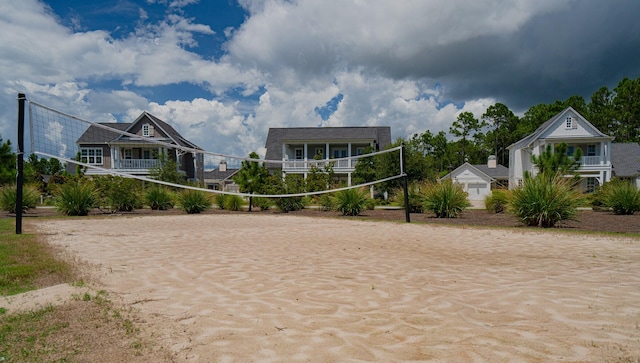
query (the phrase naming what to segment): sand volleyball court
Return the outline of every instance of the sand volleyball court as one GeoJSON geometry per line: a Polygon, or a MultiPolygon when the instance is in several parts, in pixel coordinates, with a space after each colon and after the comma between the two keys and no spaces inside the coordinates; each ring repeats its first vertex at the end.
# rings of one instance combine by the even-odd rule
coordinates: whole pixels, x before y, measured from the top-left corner
{"type": "Polygon", "coordinates": [[[95,266],[96,287],[139,310],[146,328],[158,331],[157,341],[175,352],[176,361],[199,362],[636,362],[640,357],[640,240],[577,234],[489,229],[455,228],[427,225],[279,215],[228,215],[119,217],[38,221],[37,227],[49,240],[95,266]]]}

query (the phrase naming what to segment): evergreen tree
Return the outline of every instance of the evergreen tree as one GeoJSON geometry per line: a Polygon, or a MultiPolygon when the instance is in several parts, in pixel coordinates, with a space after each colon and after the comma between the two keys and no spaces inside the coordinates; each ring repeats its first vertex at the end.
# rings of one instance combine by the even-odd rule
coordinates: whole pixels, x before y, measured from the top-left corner
{"type": "MultiPolygon", "coordinates": [[[[268,172],[263,163],[262,164],[256,161],[243,160],[241,166],[241,167],[237,174],[233,178],[234,182],[239,185],[241,192],[252,194],[259,191],[263,184],[266,180],[269,173],[268,172]]],[[[255,159],[259,159],[259,155],[255,152],[251,152],[248,158],[255,159]]],[[[249,201],[249,211],[252,211],[253,198],[251,195],[249,201]]]]}
{"type": "Polygon", "coordinates": [[[15,182],[17,170],[16,169],[16,155],[12,152],[11,148],[11,144],[10,139],[3,143],[0,136],[0,185],[9,184],[15,182]]]}

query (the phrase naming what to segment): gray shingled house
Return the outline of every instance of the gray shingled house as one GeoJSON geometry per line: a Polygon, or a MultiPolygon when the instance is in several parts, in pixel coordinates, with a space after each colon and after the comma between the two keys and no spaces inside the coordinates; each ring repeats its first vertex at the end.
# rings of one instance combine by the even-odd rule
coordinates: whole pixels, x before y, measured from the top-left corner
{"type": "Polygon", "coordinates": [[[351,175],[354,170],[358,159],[342,159],[363,154],[368,146],[376,150],[382,150],[391,143],[391,131],[389,126],[380,126],[378,127],[311,127],[289,128],[270,128],[266,140],[266,160],[281,160],[286,162],[279,164],[267,163],[267,167],[272,170],[282,168],[282,172],[289,174],[302,174],[306,177],[313,164],[322,167],[323,163],[317,160],[341,159],[332,162],[335,177],[346,182],[351,186],[351,175]]]}
{"type": "Polygon", "coordinates": [[[80,137],[76,142],[80,156],[80,160],[84,163],[97,166],[102,169],[87,168],[86,175],[93,175],[108,174],[110,170],[133,175],[148,176],[151,170],[159,166],[159,155],[164,155],[177,163],[178,171],[184,174],[187,179],[196,180],[203,180],[202,162],[190,152],[151,142],[147,140],[152,138],[167,144],[200,150],[200,148],[180,135],[172,126],[156,117],[145,111],[133,123],[99,123],[112,129],[113,131],[94,125],[90,126],[80,137]],[[117,131],[123,131],[137,136],[124,135],[117,131]]]}
{"type": "Polygon", "coordinates": [[[640,144],[636,143],[612,143],[611,157],[612,169],[613,175],[618,178],[632,181],[638,189],[640,186],[640,144]]]}

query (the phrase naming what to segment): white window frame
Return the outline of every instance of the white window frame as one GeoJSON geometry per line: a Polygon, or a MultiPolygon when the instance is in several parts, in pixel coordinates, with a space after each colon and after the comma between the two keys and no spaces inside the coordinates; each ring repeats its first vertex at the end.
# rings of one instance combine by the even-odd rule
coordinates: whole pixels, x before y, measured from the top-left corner
{"type": "Polygon", "coordinates": [[[142,152],[142,158],[145,159],[152,159],[153,153],[152,155],[152,150],[148,149],[143,149],[142,152]]]}
{"type": "Polygon", "coordinates": [[[333,154],[334,158],[338,159],[339,158],[343,158],[347,157],[347,149],[345,148],[336,148],[333,150],[333,154]]]}
{"type": "Polygon", "coordinates": [[[303,160],[304,158],[304,153],[302,148],[296,148],[294,151],[294,158],[297,160],[303,160]]]}
{"type": "Polygon", "coordinates": [[[571,129],[573,124],[573,120],[571,116],[570,116],[565,119],[565,125],[566,129],[571,129]]]}
{"type": "Polygon", "coordinates": [[[126,148],[123,153],[124,155],[124,159],[127,160],[132,159],[132,157],[133,153],[131,148],[126,148]]]}
{"type": "Polygon", "coordinates": [[[586,180],[586,191],[587,193],[591,193],[595,192],[596,186],[597,185],[595,177],[587,177],[586,180]]]}
{"type": "Polygon", "coordinates": [[[80,161],[86,164],[93,165],[103,165],[103,148],[92,148],[88,147],[86,148],[80,148],[80,161]]]}
{"type": "Polygon", "coordinates": [[[595,144],[588,144],[587,147],[587,155],[585,156],[596,156],[597,148],[595,144]],[[592,149],[592,151],[589,150],[592,149]]]}
{"type": "Polygon", "coordinates": [[[150,135],[150,125],[148,124],[143,124],[142,127],[142,136],[149,137],[150,135]]]}

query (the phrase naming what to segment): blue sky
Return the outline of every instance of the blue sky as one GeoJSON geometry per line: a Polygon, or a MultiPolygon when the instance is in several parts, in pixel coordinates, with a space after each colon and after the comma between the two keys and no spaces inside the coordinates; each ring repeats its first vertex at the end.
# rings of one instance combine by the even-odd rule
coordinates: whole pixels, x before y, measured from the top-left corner
{"type": "Polygon", "coordinates": [[[624,77],[640,77],[640,2],[635,0],[524,0],[507,2],[496,0],[409,0],[400,2],[385,0],[114,0],[48,0],[0,1],[0,84],[0,136],[15,141],[16,95],[22,91],[33,100],[92,121],[130,121],[146,110],[170,123],[187,138],[209,151],[241,156],[257,151],[262,155],[268,127],[391,125],[393,137],[408,137],[418,132],[447,130],[460,112],[471,111],[478,117],[494,102],[502,102],[519,114],[534,104],[551,102],[577,94],[587,98],[601,86],[613,87],[624,77]]]}

